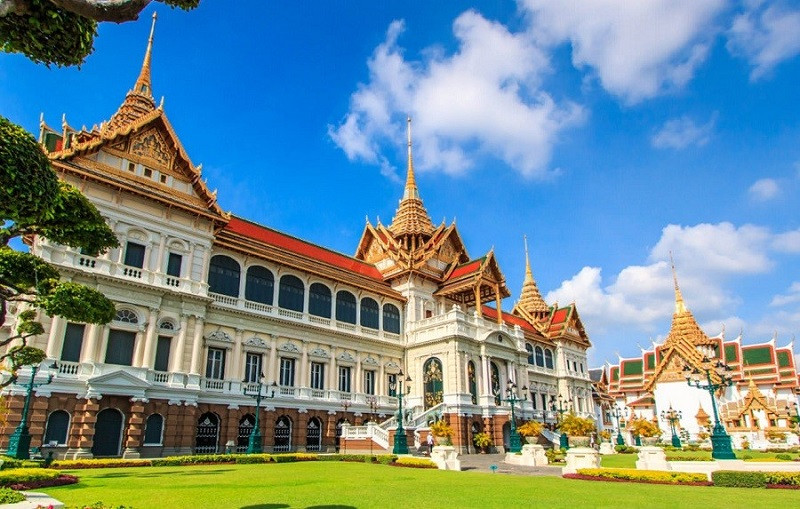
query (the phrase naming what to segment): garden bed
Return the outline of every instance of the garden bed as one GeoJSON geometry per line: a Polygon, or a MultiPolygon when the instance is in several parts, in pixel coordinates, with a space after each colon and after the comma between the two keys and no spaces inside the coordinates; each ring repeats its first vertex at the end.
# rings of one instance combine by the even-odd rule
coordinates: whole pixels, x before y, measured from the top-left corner
{"type": "Polygon", "coordinates": [[[562,477],[573,479],[618,482],[630,482],[652,484],[663,484],[705,486],[709,486],[713,484],[708,481],[706,474],[665,471],[631,469],[625,468],[599,468],[595,469],[580,469],[574,474],[566,474],[562,477]]]}

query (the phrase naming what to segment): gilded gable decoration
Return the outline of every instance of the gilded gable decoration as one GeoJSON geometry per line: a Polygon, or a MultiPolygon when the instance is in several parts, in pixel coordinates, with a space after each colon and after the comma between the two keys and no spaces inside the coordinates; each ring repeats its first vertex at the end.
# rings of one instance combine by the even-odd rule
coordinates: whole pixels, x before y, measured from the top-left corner
{"type": "Polygon", "coordinates": [[[170,162],[170,156],[165,142],[162,136],[157,130],[153,128],[146,131],[134,137],[131,146],[131,153],[137,155],[151,159],[164,166],[169,166],[170,162]]]}

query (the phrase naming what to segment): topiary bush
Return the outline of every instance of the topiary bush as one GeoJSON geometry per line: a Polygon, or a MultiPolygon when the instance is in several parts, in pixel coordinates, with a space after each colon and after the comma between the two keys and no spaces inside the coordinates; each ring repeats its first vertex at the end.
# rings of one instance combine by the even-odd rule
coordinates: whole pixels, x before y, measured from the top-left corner
{"type": "Polygon", "coordinates": [[[60,474],[60,471],[41,468],[18,468],[0,471],[0,486],[8,486],[14,484],[32,481],[38,481],[57,478],[60,474]]]}
{"type": "Polygon", "coordinates": [[[715,486],[730,487],[759,488],[765,488],[767,483],[765,472],[731,471],[719,470],[712,473],[712,481],[715,486]]]}

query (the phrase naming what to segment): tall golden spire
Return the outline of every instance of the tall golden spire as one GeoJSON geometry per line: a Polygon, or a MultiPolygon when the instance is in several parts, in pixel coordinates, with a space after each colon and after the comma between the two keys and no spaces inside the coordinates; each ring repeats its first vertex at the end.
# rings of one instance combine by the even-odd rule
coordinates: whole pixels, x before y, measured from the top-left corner
{"type": "Polygon", "coordinates": [[[679,314],[686,313],[687,311],[678,283],[674,261],[672,256],[672,252],[670,250],[670,261],[671,265],[674,284],[675,294],[675,314],[679,314]]]}
{"type": "MultiPolygon", "coordinates": [[[[411,118],[407,117],[408,158],[407,175],[404,193],[389,229],[396,236],[430,236],[434,229],[432,222],[422,202],[416,182],[413,165],[411,130],[411,118]]],[[[417,239],[411,244],[420,245],[417,241],[426,239],[417,239]]]]}
{"type": "Polygon", "coordinates": [[[152,16],[152,22],[146,50],[141,69],[133,87],[127,94],[122,104],[118,110],[104,126],[104,131],[111,132],[123,128],[156,108],[155,100],[152,94],[151,75],[151,69],[152,51],[157,14],[155,11],[152,16]]]}
{"type": "Polygon", "coordinates": [[[675,311],[672,322],[670,331],[664,344],[674,342],[683,341],[695,346],[710,345],[716,345],[715,341],[710,339],[697,323],[693,315],[685,304],[679,287],[672,253],[670,253],[670,260],[672,269],[675,292],[675,311]]]}
{"type": "Polygon", "coordinates": [[[524,280],[520,298],[515,307],[517,309],[527,314],[531,315],[531,318],[539,319],[547,313],[549,308],[542,297],[537,285],[533,277],[529,257],[527,241],[527,236],[524,237],[526,268],[524,280]]]}

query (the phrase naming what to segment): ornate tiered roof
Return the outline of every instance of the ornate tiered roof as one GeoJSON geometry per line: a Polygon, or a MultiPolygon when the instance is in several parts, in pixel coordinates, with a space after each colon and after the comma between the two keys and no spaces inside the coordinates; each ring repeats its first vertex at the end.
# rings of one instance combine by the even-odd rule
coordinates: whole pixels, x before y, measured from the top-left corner
{"type": "Polygon", "coordinates": [[[542,297],[532,273],[528,252],[527,237],[525,237],[525,252],[526,268],[521,295],[512,312],[522,316],[531,322],[539,321],[549,313],[549,307],[542,297]]]}
{"type": "Polygon", "coordinates": [[[395,237],[412,236],[420,236],[427,240],[434,231],[434,227],[421,199],[415,178],[413,163],[411,131],[411,118],[407,117],[408,154],[407,175],[404,193],[394,217],[388,229],[395,237]]]}

